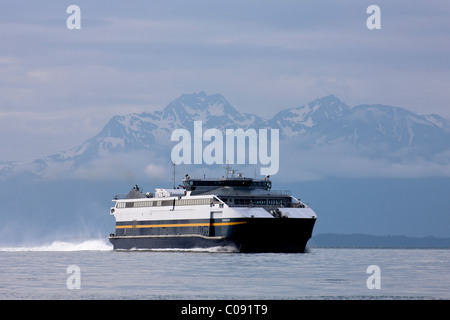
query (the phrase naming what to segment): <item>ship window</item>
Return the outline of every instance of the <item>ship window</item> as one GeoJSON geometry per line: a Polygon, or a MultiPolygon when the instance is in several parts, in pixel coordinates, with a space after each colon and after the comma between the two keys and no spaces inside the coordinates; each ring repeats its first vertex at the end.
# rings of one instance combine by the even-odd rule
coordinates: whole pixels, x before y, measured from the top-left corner
{"type": "Polygon", "coordinates": [[[283,207],[284,203],[284,199],[269,199],[268,202],[269,205],[282,205],[283,207]]]}
{"type": "MultiPolygon", "coordinates": [[[[174,198],[170,200],[144,201],[128,202],[119,202],[116,204],[116,208],[148,207],[159,206],[172,206],[174,202],[174,198]]],[[[209,205],[212,203],[216,204],[221,202],[217,199],[213,198],[202,198],[198,199],[175,199],[175,206],[202,205],[209,205]]]]}
{"type": "Polygon", "coordinates": [[[210,204],[210,199],[208,198],[204,198],[206,199],[190,199],[185,201],[187,201],[186,205],[206,205],[210,204]]]}
{"type": "Polygon", "coordinates": [[[149,207],[153,206],[153,202],[155,201],[141,201],[139,202],[135,202],[135,207],[149,207]]]}
{"type": "Polygon", "coordinates": [[[161,206],[168,206],[173,205],[173,200],[165,200],[161,201],[161,206]]]}
{"type": "Polygon", "coordinates": [[[237,198],[236,200],[235,198],[235,204],[238,205],[250,205],[251,200],[249,199],[241,199],[237,198]]]}
{"type": "Polygon", "coordinates": [[[144,206],[144,202],[140,201],[141,202],[135,202],[135,207],[143,207],[144,206]]]}

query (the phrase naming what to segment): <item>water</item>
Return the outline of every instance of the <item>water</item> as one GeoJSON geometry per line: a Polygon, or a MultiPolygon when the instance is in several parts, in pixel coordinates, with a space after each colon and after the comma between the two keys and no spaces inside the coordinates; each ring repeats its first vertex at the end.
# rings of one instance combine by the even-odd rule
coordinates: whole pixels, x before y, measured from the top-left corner
{"type": "Polygon", "coordinates": [[[313,248],[306,254],[246,254],[215,252],[219,250],[169,251],[113,251],[106,240],[91,240],[80,243],[55,242],[44,246],[13,248],[0,248],[0,299],[240,299],[436,299],[450,299],[450,250],[416,249],[338,249],[313,248]],[[380,269],[379,279],[381,289],[368,289],[367,280],[372,275],[366,272],[369,265],[377,265],[380,269]],[[76,284],[72,280],[79,275],[80,289],[68,289],[68,284],[76,284]],[[79,266],[79,274],[67,273],[67,268],[73,265],[79,266]]]}

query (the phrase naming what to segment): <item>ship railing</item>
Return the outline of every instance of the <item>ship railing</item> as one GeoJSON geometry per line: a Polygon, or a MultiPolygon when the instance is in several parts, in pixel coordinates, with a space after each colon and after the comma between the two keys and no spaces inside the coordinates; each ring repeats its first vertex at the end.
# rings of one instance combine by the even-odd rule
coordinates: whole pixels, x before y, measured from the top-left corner
{"type": "Polygon", "coordinates": [[[116,194],[113,199],[116,200],[125,199],[127,195],[125,194],[116,194]]]}
{"type": "Polygon", "coordinates": [[[291,190],[270,190],[271,193],[283,194],[286,195],[291,196],[292,193],[291,190]]]}

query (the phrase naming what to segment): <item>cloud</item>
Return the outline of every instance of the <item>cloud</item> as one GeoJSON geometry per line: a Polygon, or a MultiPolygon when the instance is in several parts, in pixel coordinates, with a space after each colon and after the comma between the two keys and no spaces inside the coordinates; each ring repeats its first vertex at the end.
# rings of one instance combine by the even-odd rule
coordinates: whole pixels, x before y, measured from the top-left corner
{"type": "MultiPolygon", "coordinates": [[[[436,177],[450,177],[450,153],[448,152],[437,155],[432,159],[428,160],[420,158],[411,158],[406,154],[396,160],[392,160],[385,158],[379,158],[368,155],[361,155],[353,145],[344,142],[331,145],[313,147],[313,149],[297,149],[292,147],[280,157],[280,170],[277,176],[280,180],[288,182],[309,181],[320,180],[332,177],[351,178],[413,178],[436,177]]],[[[282,141],[280,150],[287,150],[286,141],[282,141]]]]}

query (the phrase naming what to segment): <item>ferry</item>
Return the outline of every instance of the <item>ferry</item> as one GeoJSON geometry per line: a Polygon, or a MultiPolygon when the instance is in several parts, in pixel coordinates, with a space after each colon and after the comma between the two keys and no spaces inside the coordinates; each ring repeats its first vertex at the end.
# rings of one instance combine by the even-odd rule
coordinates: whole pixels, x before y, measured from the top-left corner
{"type": "Polygon", "coordinates": [[[287,191],[272,190],[272,183],[268,175],[263,179],[246,178],[241,175],[212,179],[208,178],[196,179],[186,174],[179,189],[168,189],[158,188],[153,192],[143,192],[139,186],[135,185],[126,196],[114,196],[114,205],[109,211],[116,219],[115,234],[110,234],[109,239],[115,250],[191,249],[198,248],[208,249],[215,248],[226,251],[251,253],[256,252],[279,252],[300,253],[305,252],[306,245],[311,236],[317,217],[312,209],[287,191]]]}

